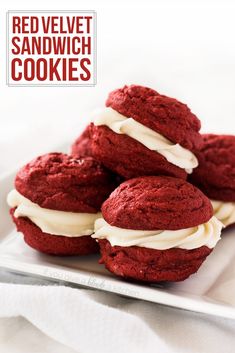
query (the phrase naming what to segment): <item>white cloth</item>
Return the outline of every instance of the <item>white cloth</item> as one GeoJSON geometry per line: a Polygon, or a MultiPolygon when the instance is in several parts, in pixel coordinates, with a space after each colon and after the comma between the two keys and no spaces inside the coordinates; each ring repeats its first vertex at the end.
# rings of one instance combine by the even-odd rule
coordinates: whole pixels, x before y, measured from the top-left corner
{"type": "MultiPolygon", "coordinates": [[[[210,317],[141,301],[135,300],[97,291],[54,286],[41,286],[10,284],[0,284],[0,316],[8,318],[17,317],[13,320],[4,321],[7,325],[7,340],[18,341],[15,337],[17,335],[22,346],[26,342],[26,349],[36,338],[43,337],[44,347],[46,343],[48,348],[44,352],[62,352],[111,353],[109,352],[121,353],[125,352],[146,353],[158,352],[162,353],[173,352],[183,352],[218,353],[222,351],[228,353],[234,353],[235,337],[235,321],[210,317]],[[37,330],[32,328],[25,320],[19,319],[19,315],[28,320],[44,333],[55,340],[54,342],[42,336],[37,330]],[[58,342],[62,343],[65,346],[58,346],[58,342]]],[[[0,352],[5,352],[1,347],[4,343],[0,333],[0,352]]]]}

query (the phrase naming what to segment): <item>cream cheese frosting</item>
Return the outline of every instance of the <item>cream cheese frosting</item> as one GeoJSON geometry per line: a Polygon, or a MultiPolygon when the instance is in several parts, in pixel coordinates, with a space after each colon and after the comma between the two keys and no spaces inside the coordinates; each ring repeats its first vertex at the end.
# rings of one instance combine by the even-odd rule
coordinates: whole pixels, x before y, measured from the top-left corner
{"type": "Polygon", "coordinates": [[[214,216],[220,220],[225,226],[231,225],[231,224],[235,223],[235,202],[226,202],[214,200],[211,200],[214,212],[214,216]]]}
{"type": "Polygon", "coordinates": [[[119,113],[110,107],[107,107],[98,111],[94,115],[94,125],[99,126],[104,125],[110,128],[114,132],[118,134],[125,134],[136,140],[152,151],[156,151],[167,159],[167,161],[183,169],[188,173],[192,173],[192,170],[198,166],[198,161],[195,155],[190,151],[178,144],[175,144],[160,134],[133,119],[134,118],[129,118],[119,113]]]}
{"type": "Polygon", "coordinates": [[[22,217],[27,217],[35,224],[44,232],[49,234],[70,237],[77,237],[87,235],[87,236],[91,235],[94,231],[94,224],[95,220],[101,216],[101,213],[91,214],[93,213],[81,213],[62,211],[54,210],[43,208],[27,199],[16,190],[14,189],[8,194],[7,198],[7,202],[10,207],[16,207],[14,214],[15,218],[22,217]]]}
{"type": "Polygon", "coordinates": [[[136,246],[159,250],[165,250],[173,248],[178,248],[190,250],[198,248],[202,246],[206,246],[209,248],[214,248],[217,243],[220,239],[221,232],[223,225],[214,215],[208,222],[191,228],[176,230],[138,230],[124,229],[110,225],[102,218],[97,219],[95,223],[95,232],[92,236],[92,238],[99,239],[107,239],[112,246],[121,246],[125,247],[136,246]]]}

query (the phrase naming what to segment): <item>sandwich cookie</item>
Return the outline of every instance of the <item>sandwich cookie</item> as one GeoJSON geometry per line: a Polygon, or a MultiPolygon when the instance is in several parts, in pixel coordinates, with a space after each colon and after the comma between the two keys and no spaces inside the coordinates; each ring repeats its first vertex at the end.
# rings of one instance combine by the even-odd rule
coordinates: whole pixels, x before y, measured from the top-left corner
{"type": "Polygon", "coordinates": [[[101,205],[115,187],[113,180],[113,176],[96,161],[90,157],[77,159],[61,153],[49,153],[35,159],[23,167],[16,176],[15,181],[15,189],[10,192],[7,199],[8,204],[11,208],[10,212],[18,230],[23,233],[25,242],[32,247],[37,250],[45,253],[57,255],[84,255],[97,252],[98,248],[96,242],[90,237],[94,230],[94,223],[96,219],[100,217],[100,209],[101,205]]]}
{"type": "Polygon", "coordinates": [[[99,242],[101,254],[101,261],[109,271],[123,278],[149,282],[174,281],[182,281],[197,271],[206,258],[210,254],[220,238],[222,223],[213,216],[212,206],[208,198],[196,187],[181,179],[170,177],[160,177],[149,176],[136,178],[126,181],[119,186],[102,205],[102,218],[95,221],[95,233],[91,236],[99,242]]]}
{"type": "Polygon", "coordinates": [[[186,105],[172,98],[160,94],[154,90],[149,88],[136,85],[125,86],[110,93],[106,102],[106,107],[96,113],[93,120],[94,124],[92,131],[92,153],[94,157],[105,165],[106,167],[127,179],[134,177],[146,175],[162,175],[173,176],[185,179],[198,164],[197,158],[192,151],[201,146],[200,122],[197,118],[186,105]]]}

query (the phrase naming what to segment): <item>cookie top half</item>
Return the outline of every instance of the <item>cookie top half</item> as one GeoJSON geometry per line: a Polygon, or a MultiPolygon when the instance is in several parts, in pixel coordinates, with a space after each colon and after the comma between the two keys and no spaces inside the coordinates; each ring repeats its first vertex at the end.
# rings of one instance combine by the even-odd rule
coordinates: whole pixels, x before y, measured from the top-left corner
{"type": "Polygon", "coordinates": [[[36,158],[21,168],[17,174],[15,180],[15,187],[18,192],[33,202],[44,208],[63,211],[95,213],[100,210],[101,204],[115,187],[113,175],[103,167],[100,163],[89,157],[77,159],[62,153],[49,153],[36,158]]]}
{"type": "Polygon", "coordinates": [[[191,111],[186,104],[184,104],[175,99],[160,94],[153,89],[138,85],[130,85],[113,91],[110,93],[106,102],[106,106],[111,108],[124,115],[124,116],[131,117],[140,123],[161,134],[173,142],[178,143],[187,149],[192,150],[201,146],[202,140],[199,131],[201,127],[200,120],[191,111]]]}
{"type": "Polygon", "coordinates": [[[213,211],[212,206],[209,200],[201,191],[191,184],[183,180],[178,178],[159,176],[149,176],[131,179],[123,183],[111,193],[110,197],[106,200],[102,206],[102,213],[104,218],[110,225],[126,229],[145,230],[174,230],[183,229],[191,227],[195,227],[208,221],[213,215],[213,211]]]}

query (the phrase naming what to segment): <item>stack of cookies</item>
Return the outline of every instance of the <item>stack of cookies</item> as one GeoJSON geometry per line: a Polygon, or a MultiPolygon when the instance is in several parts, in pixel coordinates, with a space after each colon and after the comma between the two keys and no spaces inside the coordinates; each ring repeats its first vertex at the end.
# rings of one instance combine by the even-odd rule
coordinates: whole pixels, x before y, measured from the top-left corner
{"type": "Polygon", "coordinates": [[[15,181],[15,189],[7,196],[12,216],[18,230],[24,234],[25,241],[32,247],[43,252],[56,255],[83,255],[101,251],[101,262],[114,274],[123,278],[147,282],[178,281],[183,280],[195,273],[220,240],[222,228],[235,223],[235,152],[235,136],[200,135],[200,121],[186,105],[172,98],[160,94],[153,89],[134,85],[115,90],[109,94],[105,107],[96,112],[92,121],[72,145],[70,156],[59,153],[52,153],[37,158],[22,168],[17,175],[15,181]]]}

